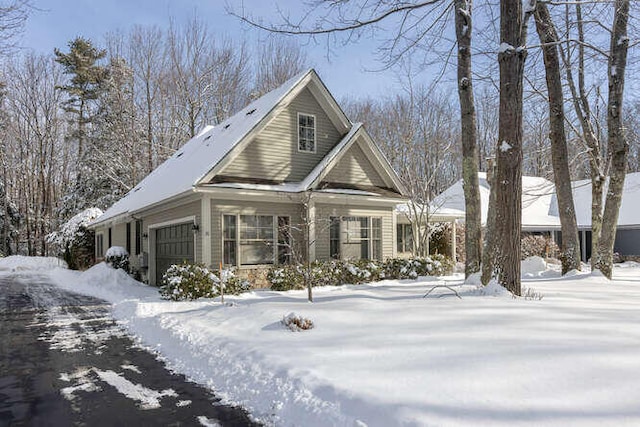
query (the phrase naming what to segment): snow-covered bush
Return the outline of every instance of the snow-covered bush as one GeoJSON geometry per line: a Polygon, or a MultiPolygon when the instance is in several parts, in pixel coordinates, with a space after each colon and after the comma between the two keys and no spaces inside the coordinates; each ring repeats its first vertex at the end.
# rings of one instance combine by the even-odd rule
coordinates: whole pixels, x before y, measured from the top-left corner
{"type": "Polygon", "coordinates": [[[162,277],[162,284],[159,291],[163,298],[176,301],[183,300],[194,300],[200,298],[212,298],[220,295],[220,287],[219,289],[220,278],[203,265],[186,263],[179,265],[171,265],[162,277]]]}
{"type": "Polygon", "coordinates": [[[125,271],[125,272],[129,272],[129,254],[126,249],[120,246],[111,246],[105,254],[105,262],[111,267],[115,269],[121,269],[125,271]]]}
{"type": "Polygon", "coordinates": [[[526,235],[521,240],[521,259],[525,259],[532,256],[538,256],[544,258],[555,257],[559,250],[555,242],[549,237],[538,235],[526,235]]]}
{"type": "Polygon", "coordinates": [[[297,332],[312,329],[314,326],[313,322],[309,319],[296,314],[292,312],[282,318],[282,324],[292,331],[297,332]]]}
{"type": "Polygon", "coordinates": [[[163,276],[161,285],[159,291],[163,298],[176,301],[183,300],[193,300],[201,298],[213,298],[221,295],[221,288],[223,285],[225,294],[238,294],[250,290],[250,284],[245,280],[238,278],[231,269],[224,269],[222,272],[210,269],[201,264],[195,264],[186,263],[179,265],[171,265],[163,276]]]}
{"type": "Polygon", "coordinates": [[[61,226],[59,230],[48,235],[47,242],[58,250],[59,255],[63,257],[71,269],[85,269],[94,264],[95,240],[95,233],[87,228],[89,224],[100,216],[104,212],[97,208],[90,208],[81,212],[74,216],[61,226]]]}
{"type": "Polygon", "coordinates": [[[385,278],[392,279],[416,279],[421,276],[437,276],[449,274],[453,271],[454,264],[452,260],[440,254],[434,254],[427,257],[411,258],[400,258],[390,259],[385,262],[383,266],[383,273],[385,278]]]}
{"type": "Polygon", "coordinates": [[[267,279],[271,284],[271,289],[278,291],[283,291],[306,288],[305,275],[313,286],[336,286],[344,284],[358,284],[378,281],[384,279],[406,279],[411,278],[415,279],[421,276],[433,276],[449,274],[453,268],[453,262],[442,255],[433,255],[425,258],[401,259],[392,259],[382,262],[369,260],[349,261],[334,260],[330,261],[318,261],[311,264],[308,268],[301,264],[279,266],[269,269],[267,279]]]}

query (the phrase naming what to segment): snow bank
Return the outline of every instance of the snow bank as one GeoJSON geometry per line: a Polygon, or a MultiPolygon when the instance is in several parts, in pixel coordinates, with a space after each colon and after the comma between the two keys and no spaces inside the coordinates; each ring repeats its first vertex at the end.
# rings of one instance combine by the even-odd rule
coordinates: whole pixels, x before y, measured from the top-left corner
{"type": "Polygon", "coordinates": [[[532,256],[525,259],[521,262],[521,277],[534,277],[539,276],[543,273],[547,271],[547,264],[544,259],[538,256],[532,256]]]}
{"type": "Polygon", "coordinates": [[[103,299],[112,303],[117,303],[127,300],[145,298],[157,298],[158,295],[157,288],[145,285],[135,280],[124,271],[120,269],[114,269],[102,262],[83,272],[57,269],[50,273],[51,278],[61,287],[70,291],[92,296],[103,299]]]}
{"type": "Polygon", "coordinates": [[[5,257],[6,258],[0,258],[0,271],[5,271],[14,272],[19,271],[38,270],[42,271],[57,268],[67,268],[67,264],[61,259],[53,257],[31,257],[16,255],[5,257]]]}
{"type": "Polygon", "coordinates": [[[306,291],[256,291],[235,297],[227,296],[226,306],[215,300],[176,302],[161,300],[156,289],[136,283],[123,273],[101,264],[83,273],[55,270],[51,274],[62,287],[100,296],[114,302],[113,314],[148,346],[161,354],[171,369],[213,389],[226,402],[244,405],[256,419],[267,425],[306,426],[489,425],[493,426],[640,425],[640,390],[638,383],[640,340],[640,268],[615,269],[621,277],[609,283],[584,273],[570,278],[531,278],[544,300],[515,299],[494,283],[480,292],[455,277],[409,281],[384,281],[369,285],[316,288],[313,305],[306,301],[306,291]],[[293,312],[312,320],[315,328],[294,334],[281,324],[284,315],[293,312]],[[457,288],[462,300],[443,288],[423,299],[428,288],[443,284],[457,288]]]}

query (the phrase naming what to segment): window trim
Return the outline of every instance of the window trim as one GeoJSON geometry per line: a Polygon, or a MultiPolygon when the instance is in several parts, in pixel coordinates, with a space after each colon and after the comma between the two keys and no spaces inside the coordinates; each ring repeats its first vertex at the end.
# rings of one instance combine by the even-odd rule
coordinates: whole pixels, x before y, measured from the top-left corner
{"type": "Polygon", "coordinates": [[[297,144],[298,152],[302,153],[306,153],[315,154],[317,150],[317,122],[316,115],[302,112],[298,112],[297,115],[297,144]],[[300,116],[307,116],[313,118],[313,129],[314,133],[313,142],[313,150],[305,150],[301,149],[300,125],[300,116]]]}

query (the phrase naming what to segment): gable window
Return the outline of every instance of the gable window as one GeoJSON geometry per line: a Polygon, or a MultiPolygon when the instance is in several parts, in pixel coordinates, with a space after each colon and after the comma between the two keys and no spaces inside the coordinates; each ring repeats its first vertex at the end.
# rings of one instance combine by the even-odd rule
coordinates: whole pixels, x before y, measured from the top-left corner
{"type": "Polygon", "coordinates": [[[413,252],[413,232],[411,224],[397,224],[397,252],[401,253],[404,252],[413,252]]]}
{"type": "Polygon", "coordinates": [[[298,113],[298,147],[299,151],[310,152],[316,152],[315,127],[315,116],[301,113],[298,113]]]}
{"type": "Polygon", "coordinates": [[[343,217],[331,217],[330,231],[329,235],[330,239],[330,257],[337,259],[369,259],[382,260],[382,219],[378,217],[354,217],[347,216],[343,217]]]}
{"type": "Polygon", "coordinates": [[[290,262],[291,254],[291,235],[290,218],[286,216],[260,215],[223,215],[223,264],[228,265],[258,265],[279,263],[284,264],[290,262]]]}

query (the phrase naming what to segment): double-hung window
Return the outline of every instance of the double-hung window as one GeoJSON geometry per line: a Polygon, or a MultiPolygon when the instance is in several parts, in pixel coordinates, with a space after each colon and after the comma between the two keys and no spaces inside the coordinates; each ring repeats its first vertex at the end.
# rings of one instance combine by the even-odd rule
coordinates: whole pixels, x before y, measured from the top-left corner
{"type": "Polygon", "coordinates": [[[308,152],[316,152],[316,140],[315,136],[316,132],[315,123],[315,116],[301,113],[298,113],[298,147],[299,151],[308,152]]]}
{"type": "Polygon", "coordinates": [[[330,240],[330,257],[337,259],[369,259],[382,260],[382,220],[378,217],[356,217],[346,216],[344,217],[331,217],[330,230],[329,234],[330,240]]]}
{"type": "Polygon", "coordinates": [[[223,215],[223,261],[225,265],[239,266],[273,264],[277,262],[281,264],[289,262],[291,241],[290,230],[290,220],[288,216],[259,215],[223,215]]]}
{"type": "Polygon", "coordinates": [[[411,224],[397,224],[397,253],[409,252],[413,252],[413,233],[411,224]]]}

